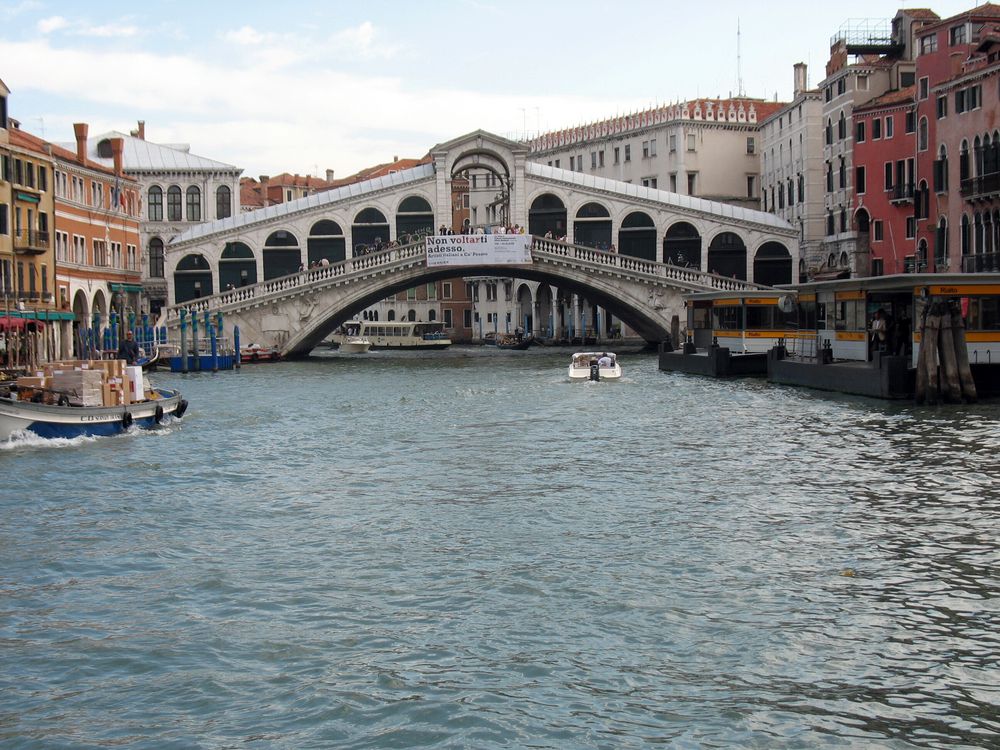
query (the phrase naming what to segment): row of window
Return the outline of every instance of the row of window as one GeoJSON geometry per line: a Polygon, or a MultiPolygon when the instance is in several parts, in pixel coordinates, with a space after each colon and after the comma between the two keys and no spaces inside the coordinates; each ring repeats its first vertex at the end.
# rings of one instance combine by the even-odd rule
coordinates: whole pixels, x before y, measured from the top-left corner
{"type": "Polygon", "coordinates": [[[128,216],[139,217],[139,205],[138,196],[131,190],[124,190],[117,181],[113,184],[91,179],[89,192],[87,188],[87,181],[80,175],[69,175],[58,168],[55,172],[54,186],[57,197],[105,210],[123,210],[128,216]]]}
{"type": "MultiPolygon", "coordinates": [[[[631,162],[631,144],[627,144],[621,147],[614,147],[612,151],[613,159],[612,163],[616,165],[631,162]]],[[[645,159],[657,157],[657,140],[655,138],[641,142],[642,156],[645,159]]],[[[605,150],[595,150],[590,153],[590,169],[604,168],[605,164],[605,150]]],[[[584,171],[584,159],[583,154],[569,157],[569,171],[584,171]]],[[[697,147],[697,135],[689,132],[686,136],[686,148],[688,152],[695,152],[697,147]]],[[[747,137],[747,153],[752,155],[755,151],[755,141],[754,137],[747,137]]],[[[677,151],[676,140],[676,134],[670,134],[669,139],[669,149],[671,153],[677,151]]],[[[561,164],[561,159],[548,160],[547,165],[551,167],[560,168],[561,164]]]]}
{"type": "Polygon", "coordinates": [[[29,262],[19,261],[15,262],[5,259],[0,261],[0,287],[5,295],[32,300],[49,301],[49,274],[47,264],[36,265],[29,262]]]}
{"type": "MultiPolygon", "coordinates": [[[[186,221],[202,222],[202,200],[201,189],[194,185],[189,186],[183,195],[180,186],[172,185],[166,190],[166,215],[164,211],[164,193],[160,186],[151,186],[148,191],[148,220],[157,222],[164,221],[165,214],[167,221],[184,221],[182,207],[186,207],[186,221]]],[[[228,185],[221,185],[216,190],[216,219],[229,218],[232,214],[232,192],[228,185]]]]}
{"type": "Polygon", "coordinates": [[[70,236],[67,232],[56,230],[55,235],[55,249],[57,261],[62,262],[135,271],[139,270],[137,247],[132,244],[125,244],[125,256],[122,255],[122,242],[92,239],[92,253],[88,259],[86,237],[79,235],[70,236]]]}
{"type": "Polygon", "coordinates": [[[32,161],[4,154],[0,158],[0,180],[10,182],[15,185],[44,192],[48,189],[48,171],[46,166],[41,164],[36,165],[32,161]]]}
{"type": "Polygon", "coordinates": [[[14,206],[13,221],[13,227],[11,227],[8,204],[0,204],[0,235],[10,235],[12,230],[17,238],[30,242],[36,241],[43,245],[48,245],[49,222],[47,213],[30,208],[22,208],[22,206],[14,206]]]}
{"type": "MultiPolygon", "coordinates": [[[[949,28],[949,46],[956,46],[968,44],[970,39],[969,28],[967,24],[963,24],[949,28]]],[[[918,45],[920,55],[932,54],[938,50],[938,34],[936,32],[920,37],[918,45]]],[[[975,42],[979,41],[978,25],[974,30],[971,36],[972,41],[975,42]]]]}

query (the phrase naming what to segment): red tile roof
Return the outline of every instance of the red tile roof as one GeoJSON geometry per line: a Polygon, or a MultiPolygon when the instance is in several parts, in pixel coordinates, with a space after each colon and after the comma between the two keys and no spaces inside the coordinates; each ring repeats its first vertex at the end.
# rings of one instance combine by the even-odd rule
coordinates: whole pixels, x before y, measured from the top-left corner
{"type": "Polygon", "coordinates": [[[576,127],[544,133],[528,142],[532,150],[543,150],[623,132],[627,132],[683,118],[685,107],[688,113],[687,118],[692,121],[695,109],[700,109],[702,122],[733,122],[729,120],[707,119],[706,115],[710,108],[714,113],[721,111],[728,113],[733,110],[738,114],[742,108],[747,119],[737,124],[756,124],[762,122],[787,105],[787,102],[772,102],[759,99],[743,98],[726,99],[697,99],[670,105],[664,105],[631,114],[598,121],[576,127]],[[755,120],[751,122],[749,117],[752,110],[755,120]]]}
{"type": "Polygon", "coordinates": [[[902,89],[890,91],[862,105],[855,108],[855,111],[863,111],[900,104],[911,103],[915,101],[915,86],[910,86],[902,89]]]}
{"type": "Polygon", "coordinates": [[[82,165],[90,169],[108,174],[114,175],[114,170],[102,164],[86,158],[81,162],[77,157],[76,153],[60,146],[50,143],[39,137],[17,128],[12,128],[8,131],[10,144],[38,153],[49,155],[53,158],[82,165]]]}

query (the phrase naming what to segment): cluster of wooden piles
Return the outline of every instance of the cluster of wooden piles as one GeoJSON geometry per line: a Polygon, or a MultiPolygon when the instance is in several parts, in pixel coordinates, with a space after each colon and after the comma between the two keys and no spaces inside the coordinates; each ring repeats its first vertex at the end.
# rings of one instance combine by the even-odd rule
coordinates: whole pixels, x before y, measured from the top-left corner
{"type": "Polygon", "coordinates": [[[935,403],[942,401],[953,403],[972,402],[976,400],[977,394],[968,356],[963,318],[958,304],[953,301],[945,302],[933,302],[926,307],[922,316],[920,349],[916,370],[915,396],[917,403],[935,403]]]}

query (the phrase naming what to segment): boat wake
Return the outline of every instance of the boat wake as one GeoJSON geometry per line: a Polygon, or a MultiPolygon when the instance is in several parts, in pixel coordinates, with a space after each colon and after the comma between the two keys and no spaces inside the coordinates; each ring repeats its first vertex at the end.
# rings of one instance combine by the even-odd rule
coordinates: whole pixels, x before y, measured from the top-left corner
{"type": "Polygon", "coordinates": [[[133,425],[125,431],[114,435],[104,436],[87,435],[70,438],[57,437],[49,438],[42,437],[30,431],[15,431],[7,441],[0,441],[0,452],[30,448],[44,448],[55,449],[77,447],[109,439],[128,437],[160,437],[170,435],[174,430],[174,425],[181,425],[181,421],[168,414],[160,425],[151,429],[143,429],[133,425]]]}
{"type": "Polygon", "coordinates": [[[72,438],[43,438],[29,431],[14,431],[9,440],[0,442],[0,451],[6,451],[24,448],[61,448],[81,446],[95,442],[100,438],[96,436],[80,436],[72,438]]]}

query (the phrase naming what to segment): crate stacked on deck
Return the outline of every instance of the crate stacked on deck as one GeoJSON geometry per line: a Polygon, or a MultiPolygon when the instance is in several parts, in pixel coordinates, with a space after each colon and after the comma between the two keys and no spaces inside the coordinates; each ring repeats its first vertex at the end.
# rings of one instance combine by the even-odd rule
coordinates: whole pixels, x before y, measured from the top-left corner
{"type": "MultiPolygon", "coordinates": [[[[107,407],[127,405],[147,399],[141,367],[126,365],[124,360],[69,360],[49,363],[29,377],[18,377],[17,382],[18,400],[39,401],[50,404],[91,407],[107,407]]],[[[154,391],[150,397],[155,397],[154,391]]]]}

